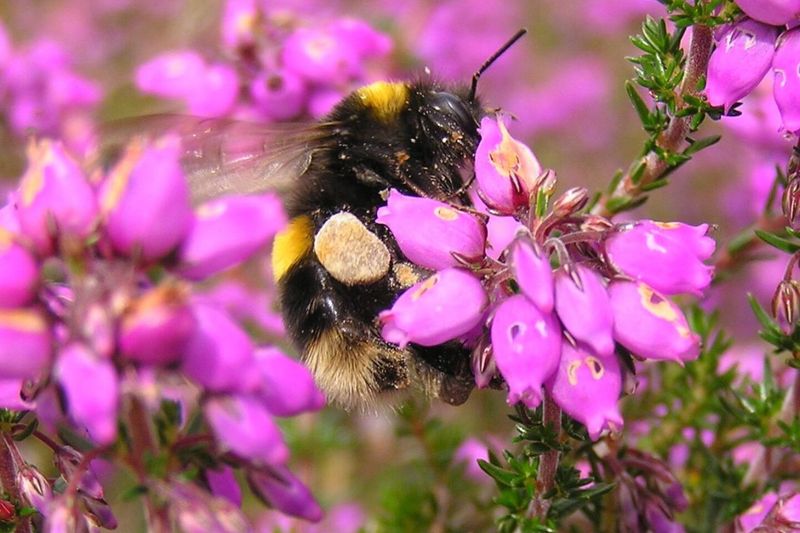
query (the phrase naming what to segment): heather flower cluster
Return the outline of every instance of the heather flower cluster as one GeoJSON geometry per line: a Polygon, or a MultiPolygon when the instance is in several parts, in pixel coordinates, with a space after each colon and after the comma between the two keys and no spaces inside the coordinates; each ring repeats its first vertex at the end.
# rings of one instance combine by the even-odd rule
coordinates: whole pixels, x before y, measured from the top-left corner
{"type": "MultiPolygon", "coordinates": [[[[255,495],[280,511],[312,520],[321,519],[321,510],[305,487],[287,468],[289,451],[275,419],[320,409],[325,402],[307,369],[272,346],[257,346],[240,323],[203,290],[201,283],[218,277],[260,251],[287,220],[275,195],[224,197],[193,208],[180,160],[182,150],[178,138],[167,136],[151,142],[133,141],[114,165],[105,172],[79,162],[57,141],[44,140],[30,143],[27,169],[2,214],[0,232],[0,407],[21,412],[18,416],[9,412],[12,434],[24,431],[36,418],[42,429],[72,436],[72,442],[93,443],[95,455],[128,441],[127,460],[144,486],[170,504],[165,512],[186,531],[245,531],[242,496],[234,471],[242,471],[255,495]],[[181,450],[200,447],[207,458],[193,478],[184,477],[181,462],[190,460],[181,450]],[[174,454],[175,464],[165,470],[151,470],[142,457],[160,453],[174,454]],[[157,435],[149,420],[159,420],[157,435]]],[[[45,517],[50,531],[77,530],[89,523],[106,528],[116,524],[87,457],[36,429],[36,435],[52,448],[67,489],[46,479],[17,453],[15,459],[24,499],[45,517]]],[[[5,444],[16,450],[10,437],[5,444]]]]}
{"type": "Polygon", "coordinates": [[[481,140],[476,152],[474,197],[482,212],[476,212],[443,202],[390,192],[386,206],[378,210],[377,221],[389,227],[407,259],[435,273],[405,291],[391,308],[380,315],[383,338],[402,347],[409,343],[430,346],[457,339],[473,348],[473,368],[477,385],[484,388],[499,374],[508,386],[508,403],[537,408],[547,393],[570,416],[586,425],[591,439],[597,439],[604,430],[619,431],[624,423],[618,407],[628,357],[684,363],[700,355],[700,338],[690,330],[686,317],[671,297],[680,294],[702,295],[711,282],[713,269],[704,263],[714,253],[715,243],[707,234],[708,227],[646,220],[617,223],[585,211],[588,191],[574,187],[551,201],[557,181],[552,171],[544,171],[531,150],[509,134],[504,116],[483,118],[480,126],[481,140]]]}
{"type": "Polygon", "coordinates": [[[256,0],[228,0],[225,5],[221,26],[222,44],[226,57],[219,61],[209,60],[195,50],[187,49],[166,52],[139,66],[135,76],[135,84],[142,92],[179,101],[190,114],[215,117],[232,115],[265,121],[284,121],[306,117],[318,118],[323,116],[350,91],[367,80],[366,61],[383,57],[391,51],[392,43],[388,36],[377,31],[364,21],[352,18],[345,18],[309,23],[287,10],[266,7],[256,0]]]}
{"type": "Polygon", "coordinates": [[[756,88],[769,71],[773,72],[773,96],[781,115],[784,130],[792,135],[800,132],[800,34],[794,24],[800,15],[800,2],[779,0],[736,0],[739,6],[746,15],[719,33],[717,46],[710,59],[707,84],[705,91],[709,103],[729,108],[756,88]]]}

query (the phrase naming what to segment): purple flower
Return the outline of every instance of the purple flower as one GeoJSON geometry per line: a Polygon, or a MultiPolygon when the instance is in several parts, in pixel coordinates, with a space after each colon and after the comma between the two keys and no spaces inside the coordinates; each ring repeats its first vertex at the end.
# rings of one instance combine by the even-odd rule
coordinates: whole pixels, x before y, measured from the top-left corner
{"type": "Polygon", "coordinates": [[[774,59],[772,64],[774,75],[773,93],[783,121],[783,126],[788,132],[800,133],[800,29],[795,28],[783,34],[778,41],[774,59]]]}
{"type": "Polygon", "coordinates": [[[377,31],[365,21],[353,18],[339,18],[332,23],[329,29],[338,41],[346,43],[353,52],[360,58],[378,57],[386,55],[392,50],[393,46],[391,38],[387,35],[377,31]]]}
{"type": "Polygon", "coordinates": [[[0,226],[0,308],[19,307],[32,303],[39,283],[39,266],[35,259],[29,251],[18,243],[16,236],[0,226]]]}
{"type": "Polygon", "coordinates": [[[203,304],[194,304],[192,309],[197,325],[187,347],[182,365],[184,373],[198,383],[211,391],[250,391],[259,378],[252,372],[254,361],[254,346],[249,336],[224,312],[212,306],[203,304]]]}
{"type": "Polygon", "coordinates": [[[376,221],[389,227],[404,255],[411,261],[424,267],[437,270],[461,264],[452,254],[456,254],[468,260],[478,260],[483,257],[486,238],[486,226],[476,217],[433,199],[404,195],[393,189],[389,193],[387,205],[378,209],[376,221]]]}
{"type": "Polygon", "coordinates": [[[502,216],[488,215],[487,230],[487,244],[486,255],[493,259],[500,259],[501,255],[505,252],[508,246],[512,243],[519,232],[524,226],[514,218],[510,216],[502,216]]]}
{"type": "Polygon", "coordinates": [[[223,465],[218,469],[205,469],[204,475],[211,492],[215,496],[225,498],[237,507],[241,507],[242,501],[242,496],[241,489],[234,475],[234,470],[229,466],[223,465]]]}
{"type": "Polygon", "coordinates": [[[522,295],[515,295],[502,302],[494,313],[491,326],[491,335],[494,357],[498,368],[509,387],[508,403],[513,404],[521,401],[530,408],[536,408],[541,402],[541,386],[557,369],[562,347],[562,335],[558,322],[552,314],[542,312],[522,295]]]}
{"type": "Polygon", "coordinates": [[[778,495],[774,492],[767,492],[761,499],[756,502],[746,511],[738,517],[737,522],[738,527],[745,533],[749,533],[759,526],[778,500],[778,495]]]}
{"type": "Polygon", "coordinates": [[[0,408],[20,411],[25,410],[30,410],[35,408],[35,403],[23,400],[21,396],[21,391],[23,379],[6,379],[4,378],[0,380],[0,408]]]}
{"type": "Polygon", "coordinates": [[[635,223],[620,226],[605,242],[606,253],[613,266],[626,275],[643,282],[664,294],[691,293],[700,296],[711,282],[713,268],[702,263],[714,253],[715,241],[706,235],[708,225],[692,226],[679,223],[660,223],[649,220],[642,220],[635,223]]]}
{"type": "Polygon", "coordinates": [[[182,264],[180,268],[181,275],[193,280],[202,279],[242,262],[265,245],[286,223],[286,217],[278,196],[269,194],[260,196],[236,196],[226,197],[206,203],[197,209],[195,223],[179,250],[179,257],[182,264]]]}
{"type": "Polygon", "coordinates": [[[119,345],[120,351],[129,359],[142,363],[164,365],[175,362],[183,357],[189,341],[195,329],[195,318],[187,302],[188,292],[184,287],[172,285],[161,285],[143,294],[128,307],[122,317],[120,326],[119,345]]]}
{"type": "Polygon", "coordinates": [[[253,45],[255,41],[257,28],[260,14],[257,6],[255,0],[226,0],[222,18],[221,30],[223,43],[228,49],[235,50],[245,48],[253,45]]]}
{"type": "Polygon", "coordinates": [[[608,287],[613,313],[615,339],[637,356],[650,359],[667,360],[682,362],[696,359],[700,352],[700,337],[690,330],[686,318],[676,304],[644,283],[627,281],[613,281],[608,287]]]}
{"type": "Polygon", "coordinates": [[[382,324],[382,335],[385,340],[398,345],[403,348],[410,342],[426,346],[434,346],[456,338],[469,332],[482,321],[488,298],[479,280],[465,270],[457,268],[449,268],[440,271],[411,287],[400,296],[391,309],[380,313],[379,318],[382,324]]]}
{"type": "Polygon", "coordinates": [[[480,482],[485,482],[491,479],[483,472],[478,463],[478,459],[488,461],[488,446],[476,438],[467,438],[455,451],[453,457],[454,462],[464,464],[466,476],[473,481],[480,482]]]}
{"type": "Polygon", "coordinates": [[[261,401],[254,397],[245,395],[215,397],[208,400],[204,407],[204,414],[218,442],[225,448],[246,459],[269,465],[284,464],[288,458],[289,451],[283,440],[280,430],[261,401]]]}
{"type": "Polygon", "coordinates": [[[188,186],[179,162],[181,153],[178,141],[172,137],[166,137],[149,146],[131,145],[117,165],[112,169],[103,186],[100,198],[101,209],[105,217],[105,233],[116,250],[125,255],[149,261],[159,259],[174,250],[186,236],[191,228],[194,218],[190,203],[188,186]]]}
{"type": "Polygon", "coordinates": [[[135,74],[135,82],[140,91],[164,97],[180,99],[184,98],[198,88],[202,82],[206,67],[205,62],[200,54],[192,50],[177,50],[162,54],[138,67],[135,74]]]}
{"type": "Polygon", "coordinates": [[[783,26],[800,16],[800,0],[736,0],[736,2],[742,10],[750,17],[761,22],[776,26],[783,26]]]}
{"type": "Polygon", "coordinates": [[[31,379],[36,378],[49,362],[51,354],[51,337],[47,322],[41,313],[35,309],[0,309],[0,379],[31,379]]]}
{"type": "Polygon", "coordinates": [[[604,429],[615,431],[620,429],[624,423],[617,404],[622,384],[619,364],[615,355],[605,356],[595,354],[589,349],[580,345],[573,347],[570,343],[564,342],[562,353],[558,369],[546,386],[555,401],[568,415],[586,425],[590,438],[595,441],[604,429]]]}
{"type": "Polygon", "coordinates": [[[321,509],[306,486],[286,468],[272,467],[264,470],[250,470],[247,475],[247,480],[253,492],[267,504],[284,513],[302,518],[309,521],[316,522],[322,519],[323,513],[321,509]]]}
{"type": "Polygon", "coordinates": [[[283,69],[263,72],[250,83],[250,94],[258,110],[267,118],[274,121],[286,121],[297,117],[303,113],[306,103],[308,90],[302,77],[289,70],[283,69]]]}
{"type": "Polygon", "coordinates": [[[119,389],[117,375],[113,365],[109,360],[99,359],[84,346],[79,344],[71,344],[61,350],[54,370],[56,377],[64,393],[70,415],[77,424],[85,426],[93,440],[100,444],[109,444],[115,440],[117,432],[117,413],[119,389]]]}
{"type": "Polygon", "coordinates": [[[84,174],[77,164],[66,152],[60,143],[44,140],[36,144],[31,144],[28,153],[28,167],[22,178],[17,196],[17,217],[24,237],[30,239],[39,253],[45,255],[53,253],[53,242],[56,237],[82,239],[90,234],[95,225],[97,214],[97,206],[94,193],[84,174]]]}
{"type": "Polygon", "coordinates": [[[775,518],[777,522],[790,528],[796,528],[800,526],[800,493],[795,493],[790,496],[780,501],[778,511],[775,518]]]}
{"type": "Polygon", "coordinates": [[[514,275],[522,293],[544,313],[550,313],[554,306],[554,287],[553,274],[548,256],[540,247],[528,239],[520,238],[513,245],[511,251],[511,264],[514,275]]]}
{"type": "Polygon", "coordinates": [[[614,352],[613,329],[613,319],[609,297],[602,278],[595,270],[579,264],[574,266],[576,280],[563,268],[555,273],[555,306],[558,315],[565,328],[577,339],[584,342],[600,355],[609,355],[614,352]]]}
{"type": "Polygon", "coordinates": [[[317,411],[325,405],[325,398],[316,386],[313,377],[307,367],[285,355],[278,348],[267,348],[256,351],[255,358],[261,380],[258,393],[268,410],[275,416],[294,416],[304,412],[317,411]]]}
{"type": "Polygon", "coordinates": [[[508,214],[515,213],[519,208],[529,205],[530,195],[542,170],[541,166],[529,148],[522,143],[512,138],[506,128],[504,117],[492,118],[486,117],[481,120],[480,130],[481,140],[477,148],[475,160],[475,171],[477,184],[481,198],[489,207],[501,213],[508,214]]]}
{"type": "Polygon", "coordinates": [[[339,39],[337,34],[325,29],[297,28],[284,42],[282,54],[282,62],[286,67],[305,79],[319,84],[334,85],[345,83],[352,77],[358,75],[359,59],[355,50],[349,42],[339,39]]]}
{"type": "Polygon", "coordinates": [[[213,117],[223,116],[229,113],[235,105],[239,92],[239,81],[237,73],[233,67],[220,63],[215,63],[206,67],[199,82],[185,98],[188,112],[195,115],[213,117]]]}
{"type": "Polygon", "coordinates": [[[721,105],[728,108],[753,90],[768,71],[774,54],[774,44],[777,33],[775,28],[749,19],[745,19],[730,28],[722,37],[709,61],[707,85],[705,90],[709,103],[716,106],[721,105]]]}

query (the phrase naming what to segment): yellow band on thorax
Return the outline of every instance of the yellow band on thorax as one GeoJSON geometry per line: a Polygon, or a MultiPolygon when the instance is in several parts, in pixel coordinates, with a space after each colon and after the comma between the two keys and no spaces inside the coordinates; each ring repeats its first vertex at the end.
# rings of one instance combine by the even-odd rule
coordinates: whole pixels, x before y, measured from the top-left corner
{"type": "Polygon", "coordinates": [[[402,110],[406,104],[408,93],[408,88],[406,84],[398,82],[388,82],[382,81],[373,83],[357,90],[356,94],[365,107],[369,108],[379,120],[387,122],[395,118],[402,110]]]}
{"type": "Polygon", "coordinates": [[[279,281],[288,271],[292,267],[310,252],[312,247],[314,228],[312,220],[307,216],[299,216],[292,219],[284,229],[276,235],[274,239],[272,253],[272,268],[275,281],[279,281]]]}

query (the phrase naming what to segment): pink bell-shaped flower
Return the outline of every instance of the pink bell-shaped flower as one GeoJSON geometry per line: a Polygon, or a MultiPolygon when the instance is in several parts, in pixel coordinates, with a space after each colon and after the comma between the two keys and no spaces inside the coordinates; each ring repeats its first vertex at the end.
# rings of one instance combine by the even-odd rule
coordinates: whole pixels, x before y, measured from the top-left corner
{"type": "Polygon", "coordinates": [[[800,18],[800,0],[736,0],[736,4],[750,17],[761,22],[776,26],[782,26],[800,18]]]}
{"type": "Polygon", "coordinates": [[[503,301],[494,313],[491,328],[491,335],[494,358],[498,368],[509,387],[508,403],[513,404],[521,400],[528,408],[536,408],[541,402],[541,386],[557,368],[562,346],[562,333],[558,322],[552,314],[542,312],[523,295],[515,295],[503,301]]]}
{"type": "Polygon", "coordinates": [[[0,379],[35,379],[50,361],[52,348],[50,330],[44,317],[39,310],[27,308],[23,309],[0,309],[0,379]]]}
{"type": "Polygon", "coordinates": [[[481,120],[480,129],[481,140],[476,150],[475,165],[476,180],[481,198],[489,207],[501,213],[513,214],[521,207],[527,205],[538,178],[542,171],[541,165],[527,146],[511,137],[506,127],[504,118],[485,117],[481,120]]]}
{"type": "Polygon", "coordinates": [[[564,342],[558,370],[547,384],[547,388],[554,400],[568,415],[584,424],[592,440],[596,440],[604,429],[615,431],[621,429],[623,420],[617,404],[621,391],[622,382],[619,364],[616,355],[603,356],[595,353],[584,345],[573,346],[569,343],[564,342]]]}
{"type": "Polygon", "coordinates": [[[634,354],[644,358],[682,362],[696,359],[700,352],[700,337],[690,330],[686,318],[676,304],[644,283],[631,281],[615,280],[608,287],[614,319],[614,338],[634,354]]]}
{"type": "Polygon", "coordinates": [[[248,395],[217,396],[208,400],[204,407],[204,414],[218,442],[225,448],[244,458],[264,464],[284,464],[288,458],[289,452],[278,427],[269,412],[259,399],[248,395]]]}
{"type": "Polygon", "coordinates": [[[605,250],[610,261],[620,272],[645,283],[664,294],[691,293],[700,296],[711,282],[713,268],[702,263],[714,253],[715,241],[706,235],[708,225],[692,226],[679,223],[661,223],[648,220],[644,220],[621,226],[605,241],[605,250]]]}
{"type": "Polygon", "coordinates": [[[523,294],[544,313],[549,313],[553,310],[555,297],[553,275],[549,259],[542,250],[528,239],[520,238],[513,245],[511,249],[511,264],[515,278],[523,294]]]}
{"type": "Polygon", "coordinates": [[[574,267],[580,282],[580,287],[563,268],[555,273],[555,307],[562,324],[576,339],[584,342],[600,355],[609,355],[614,352],[613,321],[609,297],[600,274],[588,267],[579,264],[574,267]]]}
{"type": "Polygon", "coordinates": [[[276,416],[293,416],[305,412],[317,411],[325,405],[325,398],[317,387],[311,374],[306,366],[284,354],[278,348],[266,348],[255,351],[255,361],[261,377],[258,394],[269,411],[276,416]]]}
{"type": "Polygon", "coordinates": [[[288,515],[299,517],[312,522],[317,522],[323,518],[322,510],[307,487],[285,467],[272,467],[261,470],[251,469],[247,475],[248,483],[256,496],[272,507],[288,515]]]}
{"type": "Polygon", "coordinates": [[[716,106],[722,105],[727,109],[754,89],[764,77],[770,67],[774,53],[774,45],[777,32],[774,27],[749,19],[745,19],[731,27],[721,38],[709,61],[707,84],[705,90],[709,103],[716,106]]]}
{"type": "Polygon", "coordinates": [[[481,322],[489,299],[479,280],[465,269],[449,268],[440,271],[411,287],[400,296],[391,309],[380,313],[379,318],[382,324],[382,336],[386,341],[399,345],[401,349],[411,342],[426,346],[434,346],[467,334],[481,322]]]}
{"type": "Polygon", "coordinates": [[[772,65],[774,74],[773,93],[783,121],[783,126],[787,132],[800,133],[800,28],[796,28],[783,34],[779,39],[772,65]]]}
{"type": "Polygon", "coordinates": [[[451,254],[456,253],[467,259],[479,260],[483,256],[486,237],[486,226],[476,217],[433,199],[404,195],[393,189],[389,193],[387,205],[378,209],[376,221],[389,227],[403,253],[410,261],[427,268],[437,270],[461,264],[451,254]]]}
{"type": "Polygon", "coordinates": [[[17,242],[17,237],[4,228],[0,227],[0,308],[20,307],[32,303],[39,283],[39,265],[31,253],[17,242]]]}

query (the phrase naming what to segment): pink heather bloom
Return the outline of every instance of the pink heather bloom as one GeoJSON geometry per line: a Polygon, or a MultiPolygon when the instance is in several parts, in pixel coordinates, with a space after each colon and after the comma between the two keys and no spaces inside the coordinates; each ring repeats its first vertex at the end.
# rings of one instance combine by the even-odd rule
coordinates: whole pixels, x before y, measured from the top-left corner
{"type": "Polygon", "coordinates": [[[543,313],[549,313],[553,310],[555,296],[553,274],[548,256],[540,247],[528,239],[520,238],[514,244],[511,249],[511,264],[514,275],[522,293],[543,313]]]}
{"type": "Polygon", "coordinates": [[[332,23],[330,27],[332,32],[339,41],[346,42],[359,58],[381,57],[389,53],[393,48],[393,42],[389,36],[376,30],[369,24],[363,20],[352,18],[339,18],[332,23]]]}
{"type": "Polygon", "coordinates": [[[39,283],[39,265],[31,253],[18,243],[17,237],[4,228],[0,227],[0,308],[8,308],[25,306],[33,302],[39,283]]]}
{"type": "Polygon", "coordinates": [[[187,235],[191,228],[194,218],[190,203],[189,190],[179,161],[181,154],[179,143],[175,137],[166,137],[147,147],[131,146],[107,177],[101,190],[100,203],[105,219],[105,233],[116,250],[125,255],[149,261],[157,260],[173,251],[187,235]]]}
{"type": "Polygon", "coordinates": [[[248,483],[255,494],[270,506],[288,515],[299,517],[312,522],[317,522],[323,518],[322,510],[307,487],[286,468],[272,467],[264,470],[250,470],[247,475],[248,483]]]}
{"type": "Polygon", "coordinates": [[[165,365],[178,361],[184,354],[196,326],[195,319],[187,301],[188,291],[169,285],[161,285],[150,290],[135,300],[123,314],[119,328],[119,348],[122,354],[134,361],[147,364],[165,365]]]}
{"type": "Polygon", "coordinates": [[[584,346],[574,347],[566,341],[563,345],[562,353],[558,369],[547,385],[548,390],[557,404],[570,416],[584,424],[592,440],[596,440],[604,429],[616,431],[622,428],[623,420],[617,404],[622,385],[620,368],[616,355],[604,356],[596,354],[584,346]]]}
{"type": "Polygon", "coordinates": [[[717,106],[722,105],[727,109],[754,89],[769,70],[774,53],[774,45],[777,32],[775,28],[750,19],[745,19],[730,28],[721,38],[709,61],[708,78],[705,91],[710,104],[717,106]]]}
{"type": "Polygon", "coordinates": [[[100,359],[82,344],[71,344],[61,350],[55,366],[54,373],[65,395],[68,411],[72,419],[78,424],[86,427],[92,439],[99,444],[109,444],[115,440],[117,432],[117,414],[119,391],[117,374],[112,363],[106,359],[100,359]]]}
{"type": "Polygon", "coordinates": [[[16,478],[20,494],[24,500],[42,514],[46,512],[49,503],[53,496],[51,487],[41,472],[31,464],[26,464],[18,470],[16,478]]]}
{"type": "Polygon", "coordinates": [[[242,262],[264,246],[287,223],[280,199],[272,194],[257,196],[231,196],[208,202],[197,209],[194,225],[181,246],[179,253],[181,275],[192,280],[200,280],[242,262]]]}
{"type": "Polygon", "coordinates": [[[776,26],[782,26],[800,18],[800,0],[736,0],[736,4],[750,17],[761,22],[776,26]]]}
{"type": "Polygon", "coordinates": [[[772,66],[774,74],[773,94],[779,109],[785,130],[796,134],[800,133],[800,28],[796,28],[785,33],[779,38],[772,66]]]}
{"type": "Polygon", "coordinates": [[[778,500],[778,495],[774,492],[767,492],[761,499],[756,502],[746,511],[737,518],[737,527],[744,533],[749,533],[759,526],[778,500]]]}
{"type": "Polygon", "coordinates": [[[683,362],[697,358],[700,352],[700,337],[690,330],[686,318],[676,304],[644,283],[628,281],[613,281],[608,288],[613,312],[614,328],[614,338],[634,354],[642,358],[683,362]]]}
{"type": "Polygon", "coordinates": [[[453,461],[457,463],[463,463],[465,467],[465,473],[467,477],[473,481],[480,482],[485,482],[491,480],[483,471],[478,464],[478,460],[488,461],[488,446],[476,438],[471,437],[465,440],[456,450],[453,456],[453,461]]]}
{"type": "Polygon", "coordinates": [[[188,112],[197,116],[218,117],[227,115],[235,106],[239,92],[239,80],[236,70],[231,66],[220,63],[214,63],[206,67],[197,86],[185,98],[188,112]]]}
{"type": "Polygon", "coordinates": [[[411,261],[424,267],[436,270],[461,265],[451,254],[455,253],[467,259],[478,260],[483,257],[486,238],[486,226],[474,216],[456,209],[444,203],[432,199],[404,195],[393,188],[389,194],[387,205],[378,209],[376,221],[389,227],[404,255],[411,261]]]}
{"type": "Polygon", "coordinates": [[[37,405],[33,402],[29,402],[22,399],[21,395],[21,391],[23,383],[23,379],[12,379],[0,378],[0,408],[21,411],[34,409],[37,405]]]}
{"type": "Polygon", "coordinates": [[[715,248],[715,241],[706,235],[709,225],[692,226],[680,223],[661,223],[648,220],[643,220],[621,226],[604,242],[607,256],[613,266],[626,275],[647,284],[664,294],[690,293],[699,296],[709,286],[714,268],[706,265],[702,262],[711,257],[715,248]]]}
{"type": "Polygon", "coordinates": [[[275,416],[294,416],[304,412],[319,411],[325,404],[325,398],[316,386],[312,375],[306,366],[284,354],[278,348],[265,348],[255,351],[255,357],[257,368],[260,374],[261,382],[259,386],[258,394],[269,411],[275,416]]]}
{"type": "Polygon", "coordinates": [[[54,251],[53,242],[56,237],[68,237],[82,239],[90,234],[95,225],[97,217],[97,205],[94,192],[83,172],[60,143],[44,140],[30,145],[28,152],[28,168],[23,176],[16,196],[17,216],[23,236],[30,240],[41,255],[48,255],[54,251]]]}
{"type": "Polygon", "coordinates": [[[51,353],[51,339],[49,327],[42,313],[36,309],[0,309],[0,379],[35,379],[50,361],[51,353]]]}
{"type": "Polygon", "coordinates": [[[795,493],[790,496],[781,500],[778,504],[778,508],[776,516],[776,522],[786,527],[795,529],[800,527],[800,493],[795,493]]]}
{"type": "Polygon", "coordinates": [[[423,281],[416,284],[403,293],[389,310],[380,313],[379,318],[382,324],[382,336],[388,342],[397,344],[401,349],[411,342],[426,346],[434,346],[456,338],[469,332],[482,321],[488,298],[479,280],[467,271],[459,268],[449,268],[440,271],[423,281]]]}
{"type": "Polygon", "coordinates": [[[493,259],[499,259],[506,249],[514,240],[518,233],[524,226],[514,218],[510,216],[502,216],[488,215],[489,218],[486,224],[487,232],[486,255],[493,259]]]}
{"type": "Polygon", "coordinates": [[[221,31],[223,44],[229,49],[234,51],[238,49],[245,48],[254,44],[256,36],[258,17],[260,16],[258,7],[255,0],[226,0],[222,18],[221,31]]]}
{"type": "Polygon", "coordinates": [[[162,54],[139,66],[135,74],[135,82],[137,87],[144,92],[168,98],[184,98],[193,91],[197,89],[203,78],[206,66],[205,61],[201,55],[193,50],[177,50],[162,54]]]}
{"type": "Polygon", "coordinates": [[[223,465],[218,469],[205,469],[204,476],[212,494],[218,497],[225,498],[237,507],[241,507],[242,501],[242,496],[241,489],[234,474],[234,470],[229,465],[223,465]]]}
{"type": "Polygon", "coordinates": [[[277,69],[277,70],[261,72],[250,84],[250,94],[257,109],[267,118],[274,121],[286,121],[297,117],[304,112],[308,95],[308,89],[302,77],[286,69],[277,69]]]}
{"type": "Polygon", "coordinates": [[[261,401],[254,397],[245,395],[215,397],[208,400],[204,407],[204,414],[217,440],[223,447],[244,458],[263,464],[275,465],[285,463],[290,453],[284,442],[280,430],[261,401]]]}
{"type": "Polygon", "coordinates": [[[501,117],[496,118],[484,117],[481,121],[480,130],[481,140],[476,150],[475,165],[476,180],[481,198],[490,208],[505,214],[514,214],[520,207],[528,205],[530,195],[542,170],[541,166],[529,148],[522,143],[512,138],[506,128],[505,118],[501,117]]]}
{"type": "Polygon", "coordinates": [[[521,401],[530,408],[536,408],[541,402],[542,397],[541,386],[557,369],[562,347],[562,335],[558,322],[552,314],[542,312],[522,295],[515,295],[503,301],[494,313],[491,326],[491,336],[494,356],[498,369],[507,383],[509,388],[508,403],[513,404],[521,401]]]}
{"type": "Polygon", "coordinates": [[[584,342],[600,355],[609,355],[614,352],[613,327],[613,319],[610,300],[601,276],[594,270],[579,264],[574,266],[580,287],[563,268],[555,273],[555,307],[559,318],[564,326],[576,339],[584,342]]]}
{"type": "Polygon", "coordinates": [[[358,67],[359,59],[355,51],[348,42],[338,39],[338,35],[328,29],[297,28],[284,42],[282,54],[282,62],[286,67],[305,79],[320,84],[334,85],[345,83],[352,77],[358,74],[358,67]]]}
{"type": "Polygon", "coordinates": [[[224,312],[212,306],[204,304],[193,304],[192,309],[197,325],[187,347],[182,363],[183,372],[199,384],[212,391],[251,391],[259,377],[253,372],[254,358],[254,345],[248,334],[224,312]]]}

